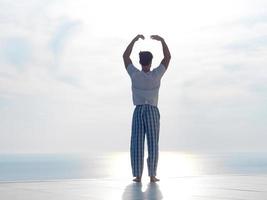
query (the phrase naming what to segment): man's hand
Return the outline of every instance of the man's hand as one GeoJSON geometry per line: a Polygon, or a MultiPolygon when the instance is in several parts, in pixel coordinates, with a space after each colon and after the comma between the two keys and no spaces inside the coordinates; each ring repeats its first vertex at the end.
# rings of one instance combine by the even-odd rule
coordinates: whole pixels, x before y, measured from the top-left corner
{"type": "Polygon", "coordinates": [[[134,39],[134,41],[138,41],[140,38],[144,40],[145,39],[144,35],[141,34],[137,35],[134,39]]]}
{"type": "Polygon", "coordinates": [[[151,35],[151,37],[150,35],[151,39],[158,40],[156,41],[160,41],[164,40],[161,36],[157,35],[151,35]]]}

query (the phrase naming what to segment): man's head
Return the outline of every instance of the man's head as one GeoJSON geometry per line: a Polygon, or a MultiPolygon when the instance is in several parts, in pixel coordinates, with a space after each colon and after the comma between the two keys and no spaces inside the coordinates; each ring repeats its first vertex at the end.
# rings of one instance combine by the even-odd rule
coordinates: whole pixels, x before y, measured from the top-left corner
{"type": "Polygon", "coordinates": [[[139,54],[139,62],[141,65],[143,70],[145,71],[149,71],[149,70],[151,66],[153,56],[151,52],[147,51],[141,51],[139,54]]]}

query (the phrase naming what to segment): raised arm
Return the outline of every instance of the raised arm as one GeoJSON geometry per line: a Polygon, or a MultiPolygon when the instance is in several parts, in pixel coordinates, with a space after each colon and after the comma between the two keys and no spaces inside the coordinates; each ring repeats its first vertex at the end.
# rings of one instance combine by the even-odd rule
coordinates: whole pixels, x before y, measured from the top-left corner
{"type": "Polygon", "coordinates": [[[123,54],[123,58],[125,67],[126,69],[128,65],[131,64],[132,64],[132,62],[130,58],[131,53],[134,45],[136,41],[138,41],[139,38],[144,39],[144,36],[142,35],[137,35],[130,43],[127,47],[124,53],[123,54]]]}
{"type": "Polygon", "coordinates": [[[171,55],[167,45],[165,42],[165,40],[161,37],[157,35],[151,35],[151,37],[152,39],[160,41],[162,44],[164,58],[163,59],[161,62],[161,64],[163,64],[167,70],[171,57],[171,55]]]}

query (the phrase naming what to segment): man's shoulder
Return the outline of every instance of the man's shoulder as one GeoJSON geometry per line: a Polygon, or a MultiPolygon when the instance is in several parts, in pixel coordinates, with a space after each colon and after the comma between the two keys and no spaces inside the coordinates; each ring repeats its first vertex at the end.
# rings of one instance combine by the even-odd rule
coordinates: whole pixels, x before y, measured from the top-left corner
{"type": "Polygon", "coordinates": [[[136,73],[141,71],[139,70],[131,63],[126,67],[128,68],[126,68],[129,75],[131,76],[136,73]]]}
{"type": "Polygon", "coordinates": [[[166,67],[162,64],[160,64],[160,65],[152,70],[152,73],[158,77],[162,77],[166,70],[166,67]]]}

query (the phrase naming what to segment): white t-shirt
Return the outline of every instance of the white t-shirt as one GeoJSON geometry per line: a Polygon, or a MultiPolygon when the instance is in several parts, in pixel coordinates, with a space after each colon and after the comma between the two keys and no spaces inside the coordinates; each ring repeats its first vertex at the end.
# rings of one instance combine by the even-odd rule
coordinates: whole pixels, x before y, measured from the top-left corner
{"type": "Polygon", "coordinates": [[[137,69],[133,64],[129,64],[127,68],[127,71],[131,78],[132,84],[132,92],[133,104],[136,105],[151,104],[149,105],[157,106],[158,102],[158,96],[160,85],[161,79],[166,70],[165,66],[161,64],[156,68],[146,73],[137,69]]]}

